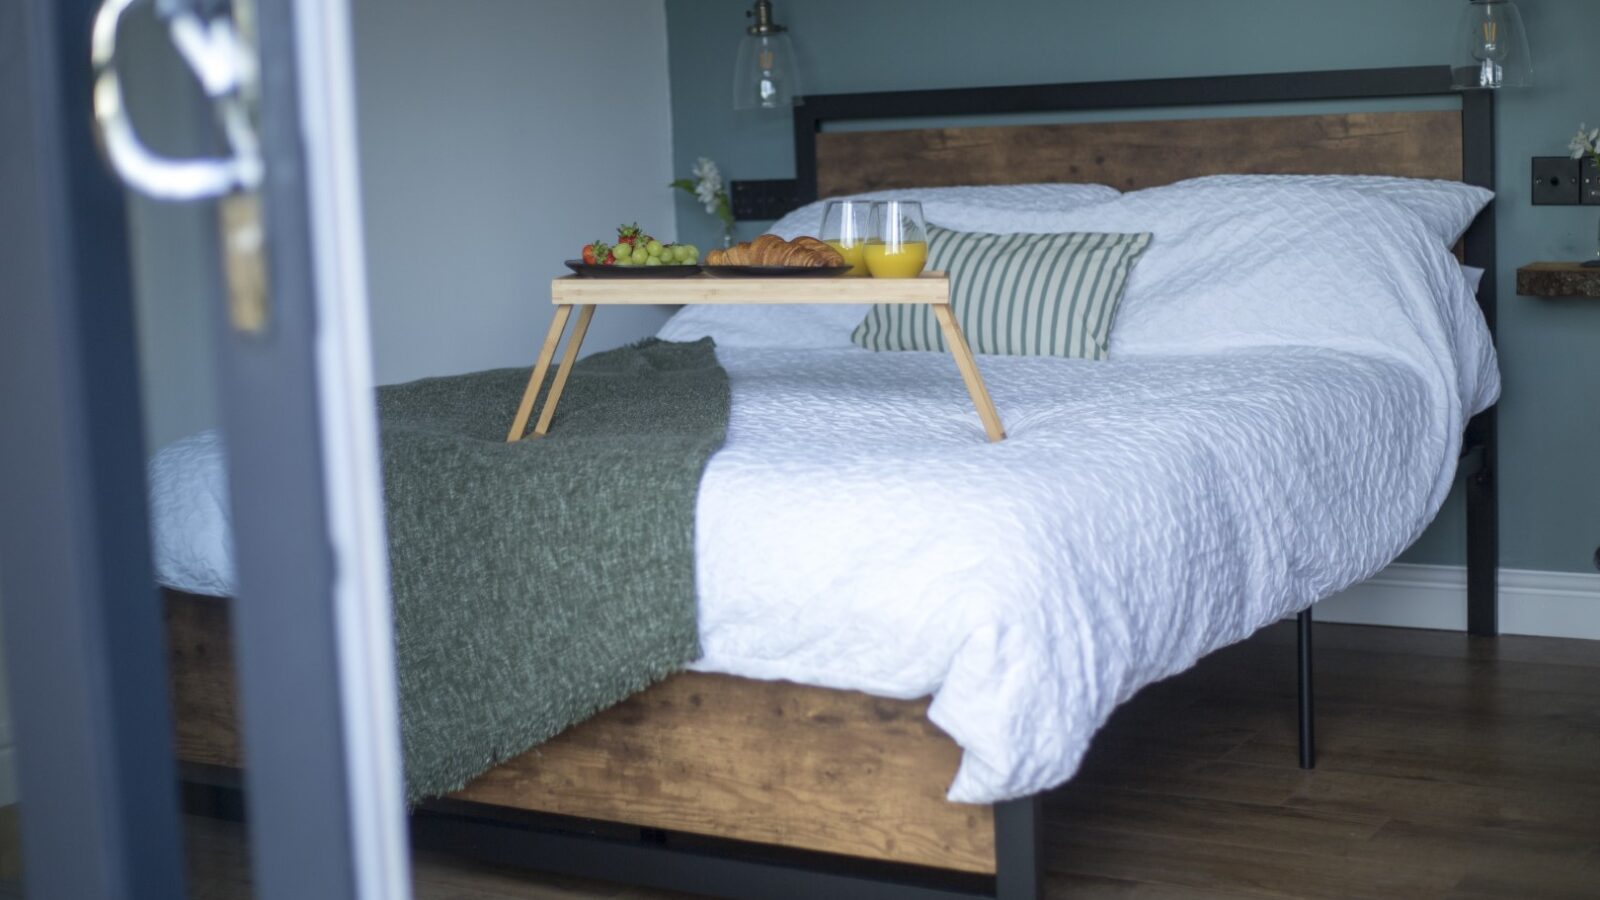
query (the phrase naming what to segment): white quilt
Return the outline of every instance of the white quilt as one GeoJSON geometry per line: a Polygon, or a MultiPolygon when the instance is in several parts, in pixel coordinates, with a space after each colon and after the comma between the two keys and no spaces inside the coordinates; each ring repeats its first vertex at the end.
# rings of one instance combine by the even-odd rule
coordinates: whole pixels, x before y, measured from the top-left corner
{"type": "MultiPolygon", "coordinates": [[[[689,307],[662,329],[668,339],[713,335],[734,387],[729,439],[708,465],[699,499],[696,546],[704,670],[909,697],[934,695],[931,717],[966,750],[949,799],[985,803],[1051,787],[1071,777],[1097,727],[1135,690],[1381,569],[1430,522],[1451,485],[1464,418],[1497,396],[1493,352],[1465,281],[1435,228],[1382,196],[1310,185],[1268,191],[1201,180],[1050,215],[1048,230],[1150,230],[1158,239],[1135,272],[1107,361],[981,357],[979,363],[1010,436],[988,444],[951,360],[940,354],[868,352],[847,343],[860,310],[812,307],[689,307]]],[[[156,457],[157,565],[164,584],[223,593],[232,581],[223,508],[204,487],[220,483],[220,458],[197,437],[156,457]]]]}

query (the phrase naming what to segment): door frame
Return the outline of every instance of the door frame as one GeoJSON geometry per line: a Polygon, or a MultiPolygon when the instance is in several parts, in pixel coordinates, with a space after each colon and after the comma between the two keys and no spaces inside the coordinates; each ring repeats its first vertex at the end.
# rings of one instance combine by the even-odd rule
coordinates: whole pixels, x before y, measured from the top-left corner
{"type": "MultiPolygon", "coordinates": [[[[0,590],[17,729],[29,897],[184,897],[182,847],[161,608],[150,565],[137,353],[124,194],[94,149],[89,60],[95,0],[22,0],[0,9],[25,27],[0,28],[0,78],[26,87],[0,97],[0,203],[22,214],[0,220],[0,413],[10,435],[0,476],[0,590]]],[[[259,334],[234,331],[219,291],[212,299],[220,418],[227,451],[238,584],[234,615],[255,895],[264,900],[317,896],[403,899],[410,896],[385,537],[364,281],[348,4],[339,0],[254,0],[261,79],[258,125],[267,175],[259,191],[271,317],[259,334]]],[[[218,238],[193,261],[214,274],[223,241],[218,238]]],[[[198,4],[157,2],[167,16],[198,4]]]]}
{"type": "Polygon", "coordinates": [[[241,333],[224,315],[215,316],[216,367],[228,465],[237,583],[231,606],[246,765],[245,784],[257,897],[269,900],[322,896],[404,900],[410,893],[388,571],[366,298],[348,3],[341,0],[254,0],[260,71],[258,138],[266,175],[259,190],[270,301],[265,330],[241,333]]]}
{"type": "Polygon", "coordinates": [[[0,210],[0,356],[0,418],[7,434],[0,472],[0,595],[6,621],[5,654],[12,694],[27,894],[34,898],[184,897],[181,837],[160,601],[151,575],[144,485],[143,428],[123,190],[99,162],[91,129],[89,47],[92,0],[23,0],[0,7],[0,83],[22,86],[0,92],[0,210]]]}

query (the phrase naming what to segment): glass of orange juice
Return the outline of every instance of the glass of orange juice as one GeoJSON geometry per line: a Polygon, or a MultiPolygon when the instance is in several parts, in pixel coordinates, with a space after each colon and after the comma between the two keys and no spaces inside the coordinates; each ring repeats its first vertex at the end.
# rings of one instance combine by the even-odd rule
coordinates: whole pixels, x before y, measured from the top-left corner
{"type": "Polygon", "coordinates": [[[914,278],[923,271],[927,260],[927,233],[920,203],[915,201],[880,201],[873,203],[869,216],[869,237],[865,247],[865,264],[872,278],[914,278]]]}
{"type": "Polygon", "coordinates": [[[852,268],[846,275],[865,277],[868,273],[865,266],[864,253],[868,233],[871,202],[852,200],[828,201],[825,207],[820,238],[840,253],[852,268]]]}

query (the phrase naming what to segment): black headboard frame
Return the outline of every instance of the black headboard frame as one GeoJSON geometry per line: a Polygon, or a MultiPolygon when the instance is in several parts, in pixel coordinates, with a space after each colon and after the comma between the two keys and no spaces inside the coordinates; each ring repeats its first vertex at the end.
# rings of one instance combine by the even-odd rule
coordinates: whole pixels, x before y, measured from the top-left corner
{"type": "MultiPolygon", "coordinates": [[[[817,137],[825,124],[849,121],[1184,107],[1457,96],[1462,104],[1462,180],[1491,190],[1495,188],[1495,120],[1493,91],[1455,91],[1449,66],[1429,66],[1230,76],[905,91],[810,96],[794,108],[795,200],[801,204],[817,198],[817,137]]],[[[1495,407],[1474,416],[1466,430],[1460,467],[1467,488],[1468,632],[1478,635],[1498,634],[1498,510],[1495,471],[1497,460],[1497,424],[1495,407]]],[[[1497,260],[1495,210],[1491,202],[1463,238],[1463,262],[1485,271],[1477,299],[1492,336],[1496,332],[1497,260]]]]}

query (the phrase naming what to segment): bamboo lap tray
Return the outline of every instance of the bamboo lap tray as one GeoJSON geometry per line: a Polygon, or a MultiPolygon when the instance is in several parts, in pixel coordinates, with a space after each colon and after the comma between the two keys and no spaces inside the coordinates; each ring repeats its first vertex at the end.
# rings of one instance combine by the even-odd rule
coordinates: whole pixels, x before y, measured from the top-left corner
{"type": "Polygon", "coordinates": [[[779,278],[720,278],[704,275],[673,279],[602,279],[567,276],[552,280],[554,315],[506,441],[513,442],[523,438],[536,401],[574,308],[579,309],[576,322],[550,390],[533,430],[532,437],[547,435],[556,409],[597,305],[747,304],[820,304],[919,303],[931,305],[990,442],[1004,440],[1005,432],[976,365],[970,346],[950,309],[948,276],[943,272],[927,272],[916,278],[898,279],[850,278],[813,279],[779,278]]]}

